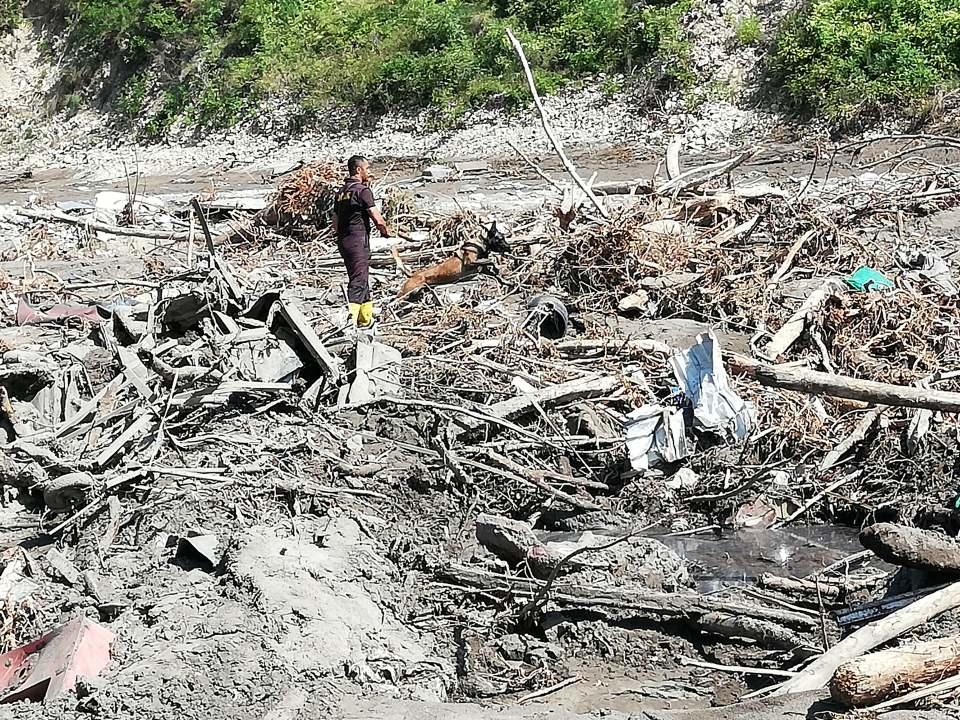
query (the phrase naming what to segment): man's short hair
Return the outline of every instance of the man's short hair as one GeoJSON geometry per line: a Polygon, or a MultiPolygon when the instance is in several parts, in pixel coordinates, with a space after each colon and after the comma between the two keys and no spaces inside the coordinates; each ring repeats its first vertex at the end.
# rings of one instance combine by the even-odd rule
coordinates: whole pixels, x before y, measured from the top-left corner
{"type": "Polygon", "coordinates": [[[367,162],[367,158],[361,155],[354,155],[349,158],[347,165],[349,174],[354,175],[359,169],[361,165],[365,162],[367,162]]]}

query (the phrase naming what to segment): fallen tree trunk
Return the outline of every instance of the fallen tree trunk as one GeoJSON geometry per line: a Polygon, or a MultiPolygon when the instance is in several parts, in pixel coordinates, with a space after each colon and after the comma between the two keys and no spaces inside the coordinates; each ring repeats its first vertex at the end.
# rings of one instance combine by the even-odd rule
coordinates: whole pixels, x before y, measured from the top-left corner
{"type": "Polygon", "coordinates": [[[808,597],[814,601],[822,600],[830,603],[842,600],[848,593],[875,586],[880,580],[857,581],[851,578],[841,578],[837,580],[823,578],[819,580],[800,580],[786,577],[782,577],[768,573],[762,573],[758,579],[758,583],[761,587],[786,593],[808,597]]]}
{"type": "Polygon", "coordinates": [[[960,672],[960,634],[949,637],[906,645],[901,647],[869,654],[840,666],[834,675],[830,685],[831,696],[835,701],[850,707],[860,707],[873,704],[904,692],[942,679],[960,672]]]}
{"type": "MultiPolygon", "coordinates": [[[[570,606],[609,608],[662,617],[699,618],[710,613],[735,614],[805,630],[812,630],[819,624],[816,616],[762,606],[741,604],[706,595],[606,588],[554,581],[549,593],[550,601],[570,606]]],[[[441,576],[456,584],[494,592],[499,591],[514,597],[532,597],[544,586],[543,582],[526,578],[510,577],[459,565],[449,565],[440,572],[441,576]]]]}
{"type": "Polygon", "coordinates": [[[960,393],[930,390],[926,388],[895,385],[828,373],[802,369],[790,369],[761,364],[749,359],[735,356],[731,364],[733,370],[754,378],[766,386],[792,390],[817,395],[825,395],[876,404],[903,407],[924,408],[937,411],[956,413],[960,412],[960,393]]]}
{"type": "Polygon", "coordinates": [[[943,534],[889,523],[878,523],[867,528],[860,533],[860,542],[865,548],[874,552],[879,558],[896,565],[938,572],[960,573],[960,542],[943,534]]]}
{"type": "Polygon", "coordinates": [[[859,657],[869,650],[891,640],[939,615],[960,605],[960,583],[954,583],[911,604],[849,635],[794,677],[783,684],[774,693],[778,695],[815,690],[825,687],[840,666],[859,657]]]}

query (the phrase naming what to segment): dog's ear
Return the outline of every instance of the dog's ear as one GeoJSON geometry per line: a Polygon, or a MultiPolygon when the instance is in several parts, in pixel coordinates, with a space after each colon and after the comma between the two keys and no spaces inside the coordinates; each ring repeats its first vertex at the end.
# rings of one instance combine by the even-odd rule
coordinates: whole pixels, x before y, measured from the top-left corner
{"type": "Polygon", "coordinates": [[[494,219],[491,223],[488,229],[487,234],[488,237],[493,237],[497,235],[498,231],[496,222],[494,219]]]}

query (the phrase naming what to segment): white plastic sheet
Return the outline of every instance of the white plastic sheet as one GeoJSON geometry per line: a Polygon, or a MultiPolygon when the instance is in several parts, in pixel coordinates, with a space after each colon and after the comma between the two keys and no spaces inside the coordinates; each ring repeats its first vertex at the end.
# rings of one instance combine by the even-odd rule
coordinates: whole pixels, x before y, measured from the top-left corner
{"type": "Polygon", "coordinates": [[[634,410],[627,416],[628,420],[626,427],[626,442],[630,455],[631,465],[635,471],[643,471],[667,463],[675,462],[689,455],[685,434],[685,430],[682,409],[657,405],[644,405],[634,410]]]}
{"type": "Polygon", "coordinates": [[[685,351],[675,354],[669,361],[680,388],[693,404],[695,423],[694,429],[718,434],[728,438],[743,440],[749,436],[756,422],[755,408],[736,394],[731,387],[722,361],[719,341],[712,332],[697,335],[697,342],[685,351]]]}

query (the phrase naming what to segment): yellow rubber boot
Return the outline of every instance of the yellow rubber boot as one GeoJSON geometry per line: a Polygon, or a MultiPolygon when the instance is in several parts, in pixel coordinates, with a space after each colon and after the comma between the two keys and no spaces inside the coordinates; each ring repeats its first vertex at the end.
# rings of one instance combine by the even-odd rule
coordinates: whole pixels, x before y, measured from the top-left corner
{"type": "Polygon", "coordinates": [[[357,326],[361,328],[368,327],[373,324],[373,302],[371,301],[360,304],[356,322],[357,326]]]}
{"type": "Polygon", "coordinates": [[[349,303],[348,307],[350,316],[355,327],[360,323],[358,319],[361,311],[361,304],[357,303],[349,303]]]}

